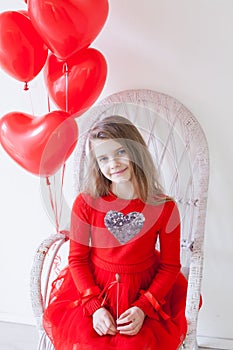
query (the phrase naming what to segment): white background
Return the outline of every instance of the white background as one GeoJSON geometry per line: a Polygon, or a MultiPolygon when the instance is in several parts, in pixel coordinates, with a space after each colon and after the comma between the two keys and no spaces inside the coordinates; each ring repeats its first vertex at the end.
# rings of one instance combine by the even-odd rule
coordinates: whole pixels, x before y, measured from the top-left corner
{"type": "MultiPolygon", "coordinates": [[[[92,45],[103,53],[108,63],[108,75],[106,84],[99,99],[120,90],[143,88],[165,93],[179,100],[194,114],[201,124],[206,134],[209,145],[211,166],[205,245],[205,260],[203,286],[204,303],[199,318],[198,335],[216,338],[233,338],[233,281],[232,277],[233,261],[233,213],[232,209],[233,187],[233,145],[232,141],[233,121],[233,0],[148,0],[144,1],[134,0],[109,0],[110,12],[105,26],[92,45]]],[[[41,196],[40,179],[21,168],[0,147],[0,274],[1,278],[0,299],[0,320],[18,321],[24,323],[34,323],[30,304],[29,289],[29,277],[33,254],[40,241],[55,230],[46,212],[41,196]]],[[[21,111],[41,115],[47,112],[46,93],[42,73],[30,83],[30,93],[23,91],[23,84],[7,75],[5,71],[0,71],[0,117],[11,111],[21,111]]],[[[26,9],[24,0],[1,0],[0,11],[26,9]]]]}

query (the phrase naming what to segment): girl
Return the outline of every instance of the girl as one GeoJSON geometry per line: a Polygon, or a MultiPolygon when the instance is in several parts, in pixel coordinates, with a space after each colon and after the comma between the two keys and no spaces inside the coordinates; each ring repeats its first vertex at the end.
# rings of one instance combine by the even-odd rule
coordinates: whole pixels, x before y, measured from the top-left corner
{"type": "Polygon", "coordinates": [[[71,218],[69,260],[68,266],[53,284],[49,305],[44,314],[44,327],[56,350],[114,350],[177,350],[185,338],[187,327],[185,316],[185,307],[187,282],[180,272],[180,221],[177,207],[172,199],[164,195],[158,182],[152,158],[138,129],[128,120],[119,116],[110,116],[96,123],[89,134],[88,142],[89,152],[88,174],[83,190],[74,201],[71,218]],[[159,238],[160,251],[154,249],[159,238]]]}

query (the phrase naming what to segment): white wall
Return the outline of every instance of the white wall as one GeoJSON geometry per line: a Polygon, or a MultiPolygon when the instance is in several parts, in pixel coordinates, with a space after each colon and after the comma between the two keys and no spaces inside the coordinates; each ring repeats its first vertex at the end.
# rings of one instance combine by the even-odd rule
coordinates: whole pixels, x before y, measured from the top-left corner
{"type": "MultiPolygon", "coordinates": [[[[93,45],[103,52],[108,62],[108,78],[100,99],[112,93],[127,89],[144,88],[166,93],[176,98],[192,111],[202,125],[209,143],[211,166],[205,247],[205,261],[203,285],[204,304],[200,314],[198,334],[206,337],[223,338],[233,338],[233,307],[232,292],[233,238],[232,234],[233,220],[231,199],[233,198],[233,145],[231,141],[233,122],[233,23],[232,19],[233,7],[233,0],[147,0],[143,2],[138,0],[110,0],[110,12],[106,25],[93,45]]],[[[1,148],[0,153],[1,161],[0,184],[1,242],[0,264],[1,274],[0,319],[20,320],[24,322],[33,322],[29,297],[29,274],[33,253],[41,239],[54,230],[44,208],[40,194],[40,184],[38,178],[25,171],[14,163],[1,148]]],[[[23,85],[1,71],[0,80],[0,115],[14,110],[32,113],[28,94],[23,91],[23,85]]],[[[43,87],[42,78],[38,77],[30,84],[34,110],[38,115],[46,112],[46,98],[43,87]]],[[[23,0],[1,0],[0,12],[10,9],[25,8],[23,0]]]]}

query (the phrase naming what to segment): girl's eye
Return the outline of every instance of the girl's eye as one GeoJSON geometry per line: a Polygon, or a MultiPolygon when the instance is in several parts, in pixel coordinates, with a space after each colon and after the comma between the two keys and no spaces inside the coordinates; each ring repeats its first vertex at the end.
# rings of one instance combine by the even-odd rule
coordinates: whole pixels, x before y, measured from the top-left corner
{"type": "Polygon", "coordinates": [[[120,156],[122,156],[126,154],[126,153],[125,149],[121,149],[116,153],[120,156]]]}
{"type": "Polygon", "coordinates": [[[108,158],[105,156],[100,158],[97,160],[101,163],[105,162],[105,160],[106,162],[108,158]]]}

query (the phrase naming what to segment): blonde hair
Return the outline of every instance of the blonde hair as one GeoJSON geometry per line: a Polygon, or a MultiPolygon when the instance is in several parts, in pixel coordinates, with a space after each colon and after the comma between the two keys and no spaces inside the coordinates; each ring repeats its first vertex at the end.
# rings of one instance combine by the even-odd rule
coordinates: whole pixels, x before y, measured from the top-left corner
{"type": "MultiPolygon", "coordinates": [[[[161,186],[159,183],[157,174],[152,157],[143,138],[137,128],[127,119],[121,116],[116,115],[105,118],[97,122],[89,133],[89,150],[92,147],[91,142],[94,140],[115,139],[123,146],[129,157],[133,175],[132,180],[136,195],[144,202],[147,202],[155,204],[159,204],[169,199],[164,194],[161,186]]],[[[104,176],[101,171],[93,152],[90,152],[86,179],[84,187],[84,191],[88,193],[95,198],[108,195],[110,192],[111,181],[104,176]]]]}

